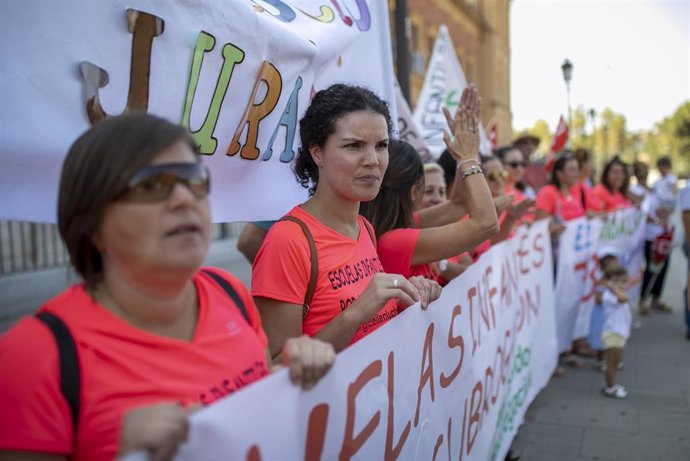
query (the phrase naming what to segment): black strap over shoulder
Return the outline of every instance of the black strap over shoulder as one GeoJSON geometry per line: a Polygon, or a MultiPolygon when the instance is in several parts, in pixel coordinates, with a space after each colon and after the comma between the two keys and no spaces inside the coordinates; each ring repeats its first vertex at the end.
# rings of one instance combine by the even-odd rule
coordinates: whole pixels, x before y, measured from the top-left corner
{"type": "Polygon", "coordinates": [[[70,407],[72,415],[73,427],[73,433],[76,434],[80,405],[80,366],[75,342],[69,329],[65,323],[57,316],[49,312],[44,311],[36,314],[36,318],[48,327],[51,331],[56,342],[58,352],[60,379],[60,388],[63,395],[70,407]]]}
{"type": "MultiPolygon", "coordinates": [[[[311,266],[310,275],[303,304],[303,319],[307,316],[315,292],[319,268],[317,251],[313,235],[305,222],[295,216],[289,215],[285,215],[278,221],[290,221],[299,225],[307,240],[310,251],[310,258],[311,266]]],[[[366,219],[363,218],[364,226],[375,248],[377,248],[377,241],[373,229],[366,219]]]]}
{"type": "Polygon", "coordinates": [[[214,279],[214,280],[228,295],[235,303],[240,311],[247,323],[251,325],[251,322],[243,302],[237,292],[227,280],[218,274],[212,271],[207,269],[203,269],[202,272],[207,275],[214,279]]]}
{"type": "MultiPolygon", "coordinates": [[[[80,368],[77,350],[72,334],[66,324],[57,316],[49,312],[44,311],[36,314],[36,318],[49,328],[57,344],[60,376],[60,389],[71,410],[73,425],[73,433],[76,435],[80,404],[81,385],[80,380],[80,368]]],[[[245,306],[236,291],[228,281],[221,276],[209,270],[204,269],[203,272],[213,278],[216,282],[228,295],[234,301],[247,323],[251,325],[245,306]]]]}

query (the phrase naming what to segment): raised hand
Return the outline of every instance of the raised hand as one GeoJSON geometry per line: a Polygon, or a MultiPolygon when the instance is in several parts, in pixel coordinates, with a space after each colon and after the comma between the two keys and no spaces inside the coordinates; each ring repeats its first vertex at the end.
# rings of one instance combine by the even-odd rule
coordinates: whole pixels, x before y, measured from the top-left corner
{"type": "Polygon", "coordinates": [[[459,162],[472,158],[476,158],[480,142],[479,137],[479,123],[481,112],[481,99],[475,86],[471,84],[464,89],[455,116],[451,117],[450,112],[444,107],[443,112],[452,136],[444,132],[444,141],[451,155],[459,162]]]}

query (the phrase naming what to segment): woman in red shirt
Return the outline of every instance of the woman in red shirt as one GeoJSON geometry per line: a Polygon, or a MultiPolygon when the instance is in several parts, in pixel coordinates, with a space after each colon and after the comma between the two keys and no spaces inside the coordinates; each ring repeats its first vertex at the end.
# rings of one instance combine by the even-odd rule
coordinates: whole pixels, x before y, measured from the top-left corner
{"type": "MultiPolygon", "coordinates": [[[[499,215],[499,224],[500,228],[499,232],[490,239],[483,242],[478,246],[473,253],[473,259],[476,260],[493,245],[513,237],[515,228],[522,224],[522,220],[528,209],[534,205],[534,201],[520,194],[518,199],[514,194],[512,205],[499,215]]],[[[508,179],[508,175],[504,169],[501,161],[496,157],[482,157],[482,167],[493,198],[505,196],[509,190],[511,193],[520,192],[516,189],[512,189],[510,185],[505,183],[508,179]]]]}
{"type": "Polygon", "coordinates": [[[592,156],[590,150],[581,148],[574,151],[573,155],[577,159],[580,169],[580,179],[573,189],[572,194],[581,196],[584,201],[584,205],[588,216],[601,215],[606,215],[603,204],[595,192],[592,186],[592,156]]]}
{"type": "Polygon", "coordinates": [[[569,153],[559,155],[554,163],[550,183],[542,188],[537,194],[536,205],[536,219],[551,218],[556,225],[552,227],[552,233],[558,235],[562,230],[561,223],[585,216],[586,212],[586,204],[580,189],[573,189],[579,180],[579,167],[577,159],[569,153]]]}
{"type": "Polygon", "coordinates": [[[410,278],[394,273],[384,273],[376,251],[376,242],[368,222],[359,214],[360,202],[371,200],[379,193],[381,182],[388,165],[388,149],[393,125],[386,103],[371,91],[357,86],[337,84],[315,94],[300,123],[300,146],[294,169],[299,182],[308,189],[311,197],[304,203],[293,208],[286,216],[271,227],[254,262],[252,274],[252,294],[261,313],[273,357],[280,356],[285,339],[307,334],[329,342],[339,351],[382,326],[401,310],[420,300],[423,309],[440,295],[440,285],[421,278],[410,278]]]}
{"type": "MultiPolygon", "coordinates": [[[[557,248],[557,238],[564,229],[563,222],[586,216],[587,207],[588,203],[584,194],[584,190],[576,185],[580,180],[580,173],[578,160],[570,153],[560,154],[554,163],[550,184],[541,189],[537,195],[536,206],[537,210],[536,214],[537,219],[552,218],[552,240],[554,250],[557,248]]],[[[560,363],[573,365],[577,367],[583,367],[584,363],[569,352],[561,354],[560,363]]],[[[560,375],[564,373],[564,368],[558,367],[555,374],[560,375]]],[[[554,251],[554,262],[556,267],[557,252],[554,251]]]]}
{"type": "Polygon", "coordinates": [[[607,212],[612,212],[624,208],[632,207],[632,203],[628,198],[629,177],[627,165],[617,156],[610,160],[606,165],[602,173],[601,182],[594,187],[594,192],[600,200],[603,206],[603,210],[607,212]]]}
{"type": "MultiPolygon", "coordinates": [[[[85,282],[71,287],[43,305],[36,316],[26,317],[0,338],[0,361],[3,371],[0,389],[0,459],[63,460],[110,460],[136,450],[147,450],[153,459],[170,459],[187,435],[189,408],[209,404],[267,375],[272,367],[262,323],[249,292],[236,277],[219,269],[200,269],[210,242],[209,172],[202,163],[195,142],[185,129],[153,115],[133,113],[104,120],[83,134],[72,146],[63,163],[58,202],[58,225],[73,266],[85,282]]],[[[310,388],[328,369],[335,358],[331,345],[302,337],[286,344],[293,380],[310,388]]]]}
{"type": "Polygon", "coordinates": [[[479,142],[478,128],[481,101],[475,87],[471,84],[463,92],[455,119],[451,121],[448,113],[449,125],[453,127],[453,138],[445,137],[448,150],[457,160],[459,169],[453,188],[453,196],[465,196],[469,217],[459,221],[462,215],[447,211],[453,205],[444,203],[419,211],[419,226],[415,227],[413,216],[415,198],[423,189],[423,171],[421,159],[413,147],[402,141],[391,142],[390,163],[382,184],[381,191],[373,201],[362,204],[361,214],[371,220],[379,240],[378,252],[385,270],[407,274],[420,274],[432,279],[436,279],[431,263],[452,257],[467,251],[498,231],[497,218],[492,198],[477,157],[479,142]]]}

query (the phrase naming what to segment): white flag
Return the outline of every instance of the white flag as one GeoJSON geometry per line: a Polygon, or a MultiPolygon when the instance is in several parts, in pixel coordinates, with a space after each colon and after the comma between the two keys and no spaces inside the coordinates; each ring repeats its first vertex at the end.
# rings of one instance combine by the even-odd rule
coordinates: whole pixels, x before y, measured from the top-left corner
{"type": "MultiPolygon", "coordinates": [[[[421,132],[422,140],[428,147],[434,157],[438,158],[445,148],[443,140],[443,133],[448,127],[442,111],[442,107],[447,107],[452,115],[458,106],[462,92],[468,83],[456,54],[447,29],[443,24],[439,30],[439,34],[436,40],[421,92],[414,113],[414,119],[421,132]]],[[[480,122],[480,152],[485,155],[491,155],[491,146],[484,129],[480,122]]]]}
{"type": "Polygon", "coordinates": [[[417,150],[424,163],[428,162],[435,159],[422,139],[420,131],[413,117],[412,112],[407,102],[397,81],[396,82],[395,88],[396,94],[396,102],[398,138],[412,145],[417,150]]]}

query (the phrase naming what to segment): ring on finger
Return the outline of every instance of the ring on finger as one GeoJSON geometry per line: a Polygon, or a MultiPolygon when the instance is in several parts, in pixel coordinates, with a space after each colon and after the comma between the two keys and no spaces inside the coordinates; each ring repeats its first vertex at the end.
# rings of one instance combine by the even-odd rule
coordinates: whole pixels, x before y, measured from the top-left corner
{"type": "Polygon", "coordinates": [[[393,281],[393,286],[394,288],[398,288],[398,283],[399,283],[397,278],[394,278],[393,281]]]}

